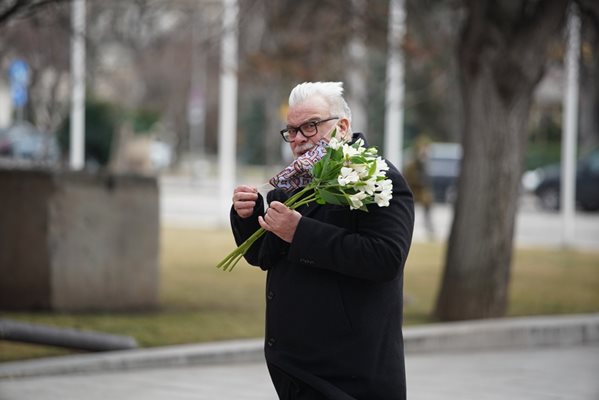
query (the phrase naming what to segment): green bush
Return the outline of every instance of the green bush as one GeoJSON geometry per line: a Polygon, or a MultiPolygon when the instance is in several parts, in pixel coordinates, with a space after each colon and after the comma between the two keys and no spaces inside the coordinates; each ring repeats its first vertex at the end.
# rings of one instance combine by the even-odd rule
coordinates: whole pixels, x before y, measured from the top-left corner
{"type": "MultiPolygon", "coordinates": [[[[110,159],[113,138],[115,137],[121,118],[115,107],[110,103],[94,100],[87,100],[85,107],[85,156],[86,162],[92,160],[102,166],[107,165],[110,159]]],[[[63,123],[58,136],[63,154],[68,154],[70,143],[70,115],[63,123]]]]}
{"type": "MultiPolygon", "coordinates": [[[[160,114],[152,110],[145,109],[141,109],[130,112],[124,112],[116,106],[108,102],[96,100],[87,100],[85,107],[85,154],[86,162],[90,161],[98,163],[101,166],[106,166],[110,159],[112,147],[112,143],[117,133],[117,129],[124,123],[130,124],[136,134],[141,134],[149,132],[154,125],[160,120],[160,114]]],[[[63,154],[68,154],[70,143],[70,115],[64,122],[58,133],[59,141],[63,154]]]]}
{"type": "Polygon", "coordinates": [[[131,123],[133,130],[137,134],[145,134],[151,131],[155,124],[159,121],[160,117],[160,113],[153,110],[147,109],[141,109],[128,113],[127,121],[131,123]]]}
{"type": "Polygon", "coordinates": [[[531,170],[546,165],[560,162],[561,145],[558,141],[557,143],[544,143],[540,144],[532,143],[529,145],[525,160],[525,170],[531,170]]]}

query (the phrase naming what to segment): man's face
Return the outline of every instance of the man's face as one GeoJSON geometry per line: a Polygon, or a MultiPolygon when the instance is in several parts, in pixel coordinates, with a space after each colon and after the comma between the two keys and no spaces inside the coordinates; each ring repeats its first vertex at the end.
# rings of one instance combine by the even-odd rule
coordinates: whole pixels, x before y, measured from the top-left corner
{"type": "MultiPolygon", "coordinates": [[[[318,122],[333,117],[329,110],[329,106],[325,100],[318,96],[314,96],[299,104],[289,108],[287,116],[287,126],[297,128],[309,122],[318,122]]],[[[322,139],[327,141],[330,139],[329,134],[341,119],[334,119],[317,124],[317,133],[310,137],[305,137],[301,132],[297,131],[297,134],[291,139],[290,144],[291,149],[295,159],[312,148],[322,139]]],[[[337,128],[344,131],[338,133],[346,133],[341,126],[337,128]]],[[[347,121],[345,118],[341,120],[347,121]]]]}

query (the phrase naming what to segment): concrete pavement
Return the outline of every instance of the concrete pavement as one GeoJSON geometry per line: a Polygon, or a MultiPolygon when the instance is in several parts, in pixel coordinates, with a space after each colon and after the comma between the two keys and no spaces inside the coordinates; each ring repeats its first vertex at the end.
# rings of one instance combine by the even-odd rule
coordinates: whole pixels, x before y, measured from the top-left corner
{"type": "MultiPolygon", "coordinates": [[[[599,400],[599,314],[573,316],[520,318],[431,325],[405,328],[406,359],[409,399],[552,399],[599,400]]],[[[88,354],[0,364],[0,400],[29,399],[112,399],[276,399],[267,374],[261,351],[262,340],[250,340],[93,354],[88,354]]]]}
{"type": "MultiPolygon", "coordinates": [[[[599,344],[583,346],[455,353],[427,354],[409,354],[406,359],[408,394],[409,400],[432,400],[449,399],[472,400],[503,400],[507,399],[528,400],[599,400],[599,344]]],[[[0,380],[0,400],[77,400],[84,399],[137,400],[185,399],[206,400],[277,400],[263,361],[225,365],[178,367],[42,377],[7,380],[0,380]]]]}

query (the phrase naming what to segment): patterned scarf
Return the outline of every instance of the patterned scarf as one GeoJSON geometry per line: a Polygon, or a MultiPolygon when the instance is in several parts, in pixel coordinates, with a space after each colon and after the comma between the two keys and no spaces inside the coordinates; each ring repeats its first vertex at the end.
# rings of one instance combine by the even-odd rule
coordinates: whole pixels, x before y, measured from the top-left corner
{"type": "Polygon", "coordinates": [[[314,164],[320,160],[326,153],[327,142],[324,140],[320,140],[314,147],[296,159],[288,166],[268,181],[274,188],[279,188],[288,193],[298,188],[306,186],[312,179],[310,172],[314,164]]]}

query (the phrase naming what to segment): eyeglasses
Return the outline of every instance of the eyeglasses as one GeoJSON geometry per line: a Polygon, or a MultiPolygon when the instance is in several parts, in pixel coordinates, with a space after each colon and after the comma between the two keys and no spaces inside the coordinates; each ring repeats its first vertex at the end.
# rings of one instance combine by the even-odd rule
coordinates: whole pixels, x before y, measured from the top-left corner
{"type": "Polygon", "coordinates": [[[285,142],[292,142],[296,137],[298,132],[302,133],[303,136],[307,138],[314,136],[318,133],[318,125],[322,123],[337,119],[340,117],[332,117],[317,121],[309,121],[304,123],[298,127],[294,127],[290,126],[280,131],[280,132],[285,142]]]}

